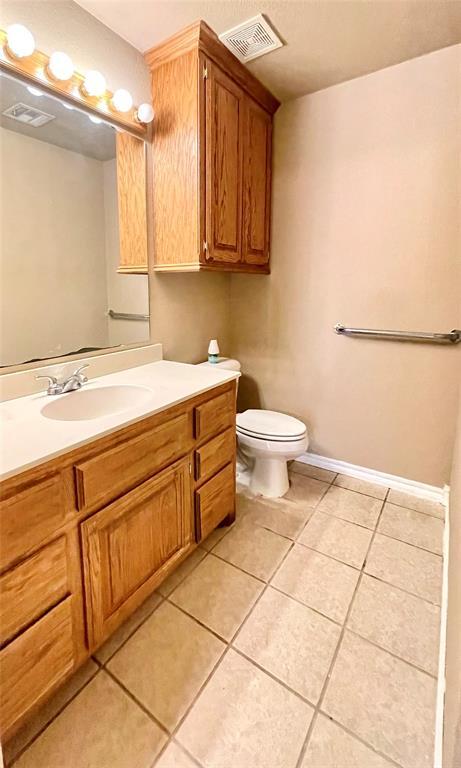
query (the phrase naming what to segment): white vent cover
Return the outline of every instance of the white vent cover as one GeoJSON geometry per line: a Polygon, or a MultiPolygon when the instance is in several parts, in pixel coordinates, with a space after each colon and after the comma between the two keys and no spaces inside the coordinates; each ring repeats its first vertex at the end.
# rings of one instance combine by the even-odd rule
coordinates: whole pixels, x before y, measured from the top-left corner
{"type": "Polygon", "coordinates": [[[253,59],[263,55],[283,46],[283,44],[269,24],[263,16],[260,14],[219,35],[219,38],[241,62],[245,63],[253,59]]]}
{"type": "Polygon", "coordinates": [[[23,103],[18,103],[4,110],[3,115],[18,121],[22,123],[30,125],[34,127],[39,127],[56,118],[55,116],[37,109],[37,108],[29,106],[23,103]]]}

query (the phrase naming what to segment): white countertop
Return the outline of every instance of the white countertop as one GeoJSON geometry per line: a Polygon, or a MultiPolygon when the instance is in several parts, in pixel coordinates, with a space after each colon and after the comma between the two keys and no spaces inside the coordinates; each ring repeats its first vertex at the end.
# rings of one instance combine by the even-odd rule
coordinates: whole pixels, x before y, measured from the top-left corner
{"type": "Polygon", "coordinates": [[[40,410],[46,405],[61,398],[71,399],[75,393],[49,397],[46,392],[26,396],[0,403],[0,481],[5,479],[136,422],[224,383],[239,377],[240,373],[206,366],[200,366],[164,361],[160,361],[103,376],[86,383],[81,390],[120,385],[140,386],[152,390],[152,397],[126,410],[95,418],[82,420],[55,420],[44,416],[40,410]]]}

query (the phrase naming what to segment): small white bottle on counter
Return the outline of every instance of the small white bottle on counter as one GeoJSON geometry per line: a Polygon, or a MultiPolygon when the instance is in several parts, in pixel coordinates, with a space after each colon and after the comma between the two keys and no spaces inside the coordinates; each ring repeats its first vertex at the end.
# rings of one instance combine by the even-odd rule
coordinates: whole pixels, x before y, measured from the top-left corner
{"type": "Polygon", "coordinates": [[[216,339],[212,339],[209,344],[208,351],[208,362],[214,364],[218,362],[219,358],[219,348],[218,343],[216,339]]]}

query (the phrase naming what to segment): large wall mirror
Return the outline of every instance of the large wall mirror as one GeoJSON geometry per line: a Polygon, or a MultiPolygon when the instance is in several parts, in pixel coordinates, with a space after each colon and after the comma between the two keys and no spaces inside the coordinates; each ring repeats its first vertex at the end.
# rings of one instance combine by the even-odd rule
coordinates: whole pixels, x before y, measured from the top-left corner
{"type": "Polygon", "coordinates": [[[0,257],[0,367],[13,366],[81,352],[89,352],[149,341],[149,304],[145,202],[145,144],[142,139],[123,131],[86,112],[3,71],[0,80],[0,146],[2,197],[0,257]]]}

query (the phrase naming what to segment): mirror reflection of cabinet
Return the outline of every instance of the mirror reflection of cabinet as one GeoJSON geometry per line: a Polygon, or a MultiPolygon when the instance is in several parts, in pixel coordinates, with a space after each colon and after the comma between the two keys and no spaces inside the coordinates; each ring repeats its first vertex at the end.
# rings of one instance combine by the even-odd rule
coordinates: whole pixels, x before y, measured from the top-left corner
{"type": "Polygon", "coordinates": [[[2,69],[0,96],[0,171],[4,188],[9,190],[2,202],[2,223],[0,229],[0,367],[7,367],[149,341],[149,300],[147,266],[146,181],[146,144],[143,139],[67,102],[66,97],[27,88],[27,83],[2,69]]]}
{"type": "Polygon", "coordinates": [[[148,270],[147,237],[146,192],[146,148],[145,143],[136,137],[127,133],[117,132],[116,139],[117,190],[118,198],[119,234],[120,251],[119,273],[147,274],[148,270]]]}

